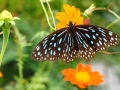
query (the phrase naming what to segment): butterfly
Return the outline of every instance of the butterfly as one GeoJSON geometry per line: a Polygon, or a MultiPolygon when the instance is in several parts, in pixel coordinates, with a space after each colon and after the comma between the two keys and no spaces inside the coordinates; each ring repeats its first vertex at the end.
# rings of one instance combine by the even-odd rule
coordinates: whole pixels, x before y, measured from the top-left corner
{"type": "Polygon", "coordinates": [[[52,61],[60,59],[64,62],[67,63],[74,60],[78,57],[84,58],[84,59],[88,60],[94,57],[96,53],[96,52],[105,50],[107,45],[109,47],[115,46],[117,45],[117,41],[119,37],[120,38],[118,35],[111,31],[104,28],[98,26],[86,25],[75,25],[71,22],[73,21],[69,21],[68,27],[57,30],[52,33],[46,37],[40,42],[37,45],[33,51],[31,55],[32,59],[35,60],[40,60],[44,61],[48,60],[52,61]]]}

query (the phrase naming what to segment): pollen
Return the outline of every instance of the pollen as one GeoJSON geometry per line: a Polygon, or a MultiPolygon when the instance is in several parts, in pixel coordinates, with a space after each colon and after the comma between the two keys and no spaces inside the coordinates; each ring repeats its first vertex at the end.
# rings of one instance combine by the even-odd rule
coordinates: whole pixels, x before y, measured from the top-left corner
{"type": "Polygon", "coordinates": [[[80,71],[82,72],[77,72],[75,78],[78,82],[79,81],[86,83],[84,82],[89,82],[90,81],[90,77],[88,73],[89,72],[84,72],[80,71]]]}

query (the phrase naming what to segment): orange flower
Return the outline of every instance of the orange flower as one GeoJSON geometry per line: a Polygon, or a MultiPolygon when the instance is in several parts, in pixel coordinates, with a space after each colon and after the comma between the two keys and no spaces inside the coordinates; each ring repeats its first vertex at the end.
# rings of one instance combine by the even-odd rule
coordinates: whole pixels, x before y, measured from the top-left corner
{"type": "Polygon", "coordinates": [[[103,82],[102,77],[103,79],[103,76],[98,74],[100,73],[96,71],[96,72],[91,71],[91,66],[89,65],[83,66],[85,65],[79,64],[78,64],[76,68],[76,70],[72,69],[73,68],[65,69],[63,70],[62,73],[65,77],[64,78],[65,81],[69,81],[73,84],[76,85],[81,88],[86,88],[88,86],[93,85],[97,86],[98,85],[102,82],[103,82]]]}
{"type": "Polygon", "coordinates": [[[0,73],[0,77],[4,76],[3,75],[1,71],[0,73]]]}
{"type": "Polygon", "coordinates": [[[74,26],[74,24],[77,25],[83,24],[83,19],[80,14],[80,10],[79,9],[74,7],[75,6],[71,6],[67,4],[65,4],[64,6],[65,14],[64,12],[60,12],[56,13],[56,17],[60,22],[56,25],[57,29],[68,27],[69,21],[73,21],[72,22],[74,26]]]}

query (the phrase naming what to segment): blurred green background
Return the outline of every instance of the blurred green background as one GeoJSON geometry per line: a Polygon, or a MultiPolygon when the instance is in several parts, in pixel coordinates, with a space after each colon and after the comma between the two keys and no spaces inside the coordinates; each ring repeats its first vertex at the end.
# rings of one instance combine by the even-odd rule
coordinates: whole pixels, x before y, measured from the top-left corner
{"type": "MultiPolygon", "coordinates": [[[[6,51],[3,59],[2,66],[0,69],[3,75],[4,76],[0,78],[0,90],[78,90],[68,82],[63,81],[63,74],[62,76],[61,72],[63,69],[71,67],[75,68],[77,64],[77,63],[81,62],[82,63],[102,63],[106,67],[115,68],[116,73],[116,77],[120,78],[120,54],[112,54],[112,55],[101,53],[98,52],[96,56],[92,59],[88,61],[80,58],[78,58],[72,62],[68,64],[63,63],[61,60],[53,61],[55,62],[48,61],[44,62],[40,61],[35,61],[31,59],[30,55],[32,51],[38,42],[40,42],[42,39],[53,31],[49,26],[46,19],[43,9],[40,4],[39,0],[0,0],[0,12],[1,12],[6,9],[7,10],[12,13],[13,16],[18,16],[21,20],[16,20],[16,25],[17,29],[15,28],[11,28],[11,31],[6,51]],[[16,35],[15,31],[14,29],[18,30],[18,34],[16,35]]],[[[81,12],[84,12],[91,4],[95,4],[97,8],[98,7],[106,7],[110,4],[112,0],[51,0],[49,3],[51,7],[52,11],[55,16],[56,12],[63,11],[63,5],[67,3],[71,5],[73,5],[78,8],[80,8],[81,12]]],[[[90,21],[92,25],[100,26],[102,27],[106,27],[117,19],[115,16],[110,13],[106,11],[94,11],[90,17],[90,21]]],[[[112,10],[119,15],[120,15],[120,0],[116,0],[116,2],[112,5],[110,9],[112,10]]],[[[120,36],[120,21],[119,21],[109,28],[112,31],[116,33],[120,36]]],[[[111,48],[107,48],[107,50],[105,51],[112,52],[120,52],[120,39],[118,42],[118,46],[111,48]]],[[[98,87],[93,87],[90,90],[102,90],[109,90],[111,89],[106,89],[107,85],[103,85],[98,87]]],[[[52,18],[49,11],[46,3],[44,3],[46,9],[47,9],[51,23],[52,23],[52,18]]],[[[0,35],[0,45],[2,48],[2,35],[0,35]]],[[[57,19],[56,22],[57,24],[57,19]]]]}

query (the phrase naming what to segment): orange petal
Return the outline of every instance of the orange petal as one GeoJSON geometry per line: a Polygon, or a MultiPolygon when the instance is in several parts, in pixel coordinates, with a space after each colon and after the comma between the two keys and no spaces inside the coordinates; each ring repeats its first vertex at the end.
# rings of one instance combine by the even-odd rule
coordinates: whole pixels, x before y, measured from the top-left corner
{"type": "Polygon", "coordinates": [[[97,86],[98,85],[102,82],[103,82],[102,78],[104,77],[98,73],[100,72],[95,71],[97,72],[92,72],[91,70],[91,66],[89,65],[84,66],[84,65],[79,63],[76,68],[76,70],[75,70],[71,68],[63,70],[62,72],[64,76],[64,80],[66,81],[70,81],[70,83],[76,85],[81,88],[86,88],[88,86],[93,85],[97,86]],[[80,72],[78,71],[82,71],[85,72],[89,74],[90,80],[87,82],[80,81],[76,79],[76,73],[80,72]]]}
{"type": "Polygon", "coordinates": [[[85,84],[78,84],[78,88],[79,87],[83,89],[87,87],[87,85],[85,84]]]}
{"type": "Polygon", "coordinates": [[[69,79],[70,83],[76,85],[77,83],[77,82],[74,78],[70,78],[72,79],[69,79]]]}
{"type": "Polygon", "coordinates": [[[101,75],[99,75],[99,72],[93,72],[89,75],[91,75],[91,85],[98,85],[102,82],[103,82],[102,78],[104,77],[101,75]]]}
{"type": "Polygon", "coordinates": [[[72,21],[73,21],[78,25],[84,24],[83,23],[83,19],[80,15],[80,11],[77,10],[72,19],[72,21]]]}
{"type": "Polygon", "coordinates": [[[84,66],[83,65],[79,63],[76,68],[77,71],[83,71],[84,70],[84,66]]]}
{"type": "Polygon", "coordinates": [[[77,22],[76,25],[83,25],[83,18],[81,17],[79,17],[78,20],[75,21],[77,22]]]}
{"type": "Polygon", "coordinates": [[[67,69],[62,70],[62,74],[64,75],[72,75],[76,73],[76,70],[75,70],[71,68],[67,69]],[[71,74],[71,73],[72,73],[73,74],[71,74]]]}
{"type": "Polygon", "coordinates": [[[71,83],[75,83],[76,82],[74,77],[76,73],[76,70],[75,70],[71,68],[67,69],[64,69],[62,72],[62,73],[64,76],[64,80],[66,81],[70,81],[71,83]],[[72,74],[71,75],[71,73],[72,73],[72,74]]]}
{"type": "Polygon", "coordinates": [[[72,5],[71,10],[72,15],[74,15],[76,13],[76,9],[74,5],[73,7],[72,5]]]}
{"type": "Polygon", "coordinates": [[[80,12],[77,8],[73,15],[72,19],[73,21],[77,21],[77,20],[80,16],[80,12]]]}
{"type": "Polygon", "coordinates": [[[88,72],[92,71],[91,70],[91,66],[90,65],[86,65],[85,67],[85,71],[88,72]]]}
{"type": "Polygon", "coordinates": [[[57,12],[55,17],[60,21],[65,21],[70,19],[66,16],[66,14],[62,12],[58,12],[58,14],[57,12]]]}
{"type": "Polygon", "coordinates": [[[65,12],[66,16],[70,19],[72,17],[71,6],[67,4],[65,4],[64,7],[65,12]]]}
{"type": "Polygon", "coordinates": [[[67,23],[63,21],[64,22],[59,22],[56,26],[57,29],[59,29],[63,28],[68,27],[67,23]]]}

